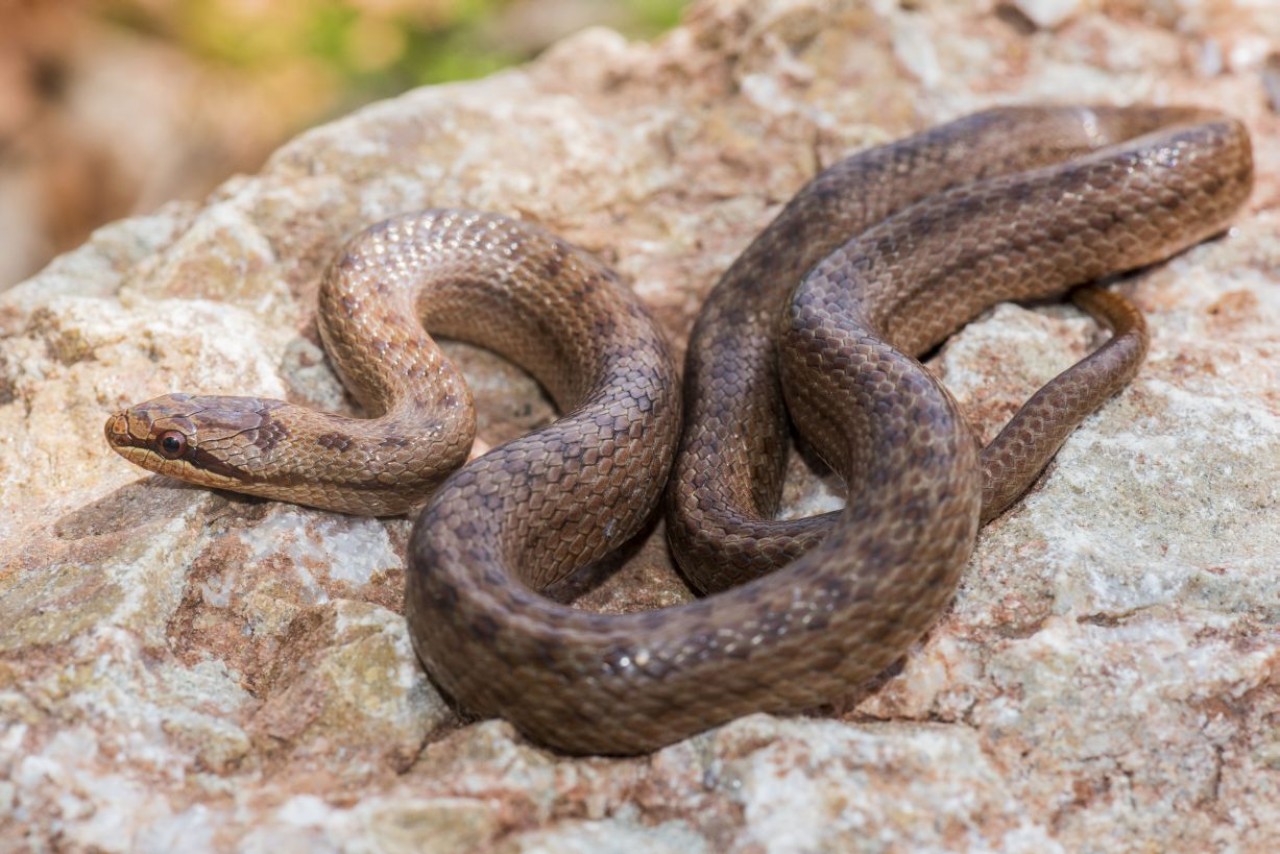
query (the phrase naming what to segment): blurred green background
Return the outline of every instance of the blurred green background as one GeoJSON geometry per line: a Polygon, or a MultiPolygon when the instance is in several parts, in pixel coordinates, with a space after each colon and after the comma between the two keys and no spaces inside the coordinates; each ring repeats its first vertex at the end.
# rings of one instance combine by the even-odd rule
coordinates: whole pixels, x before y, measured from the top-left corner
{"type": "Polygon", "coordinates": [[[420,85],[480,76],[505,66],[529,59],[555,39],[588,25],[604,24],[637,38],[650,37],[676,24],[684,0],[290,0],[191,0],[179,3],[138,0],[104,0],[97,4],[103,19],[176,45],[192,56],[261,74],[327,77],[326,84],[338,87],[346,96],[377,97],[420,85]]]}
{"type": "Polygon", "coordinates": [[[530,59],[563,36],[588,26],[605,25],[635,39],[653,38],[678,23],[684,0],[171,0],[0,0],[0,233],[8,236],[0,261],[0,290],[37,271],[49,258],[82,242],[94,227],[114,219],[151,210],[172,198],[198,199],[232,173],[253,171],[272,150],[298,131],[372,101],[421,85],[475,77],[530,59]]]}

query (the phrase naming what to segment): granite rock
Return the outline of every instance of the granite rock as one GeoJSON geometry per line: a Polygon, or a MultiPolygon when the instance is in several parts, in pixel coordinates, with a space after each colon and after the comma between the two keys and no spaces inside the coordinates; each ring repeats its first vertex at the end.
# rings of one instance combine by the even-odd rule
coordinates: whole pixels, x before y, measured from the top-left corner
{"type": "MultiPolygon", "coordinates": [[[[684,25],[654,44],[634,44],[599,28],[566,39],[533,64],[482,80],[414,91],[306,133],[278,151],[258,174],[229,180],[207,200],[112,224],[0,299],[0,808],[0,838],[30,850],[457,851],[1259,851],[1280,849],[1280,234],[1280,123],[1265,89],[1280,45],[1280,16],[1249,0],[1056,3],[704,0],[690,7],[684,25]],[[118,406],[173,390],[281,396],[331,409],[351,409],[318,344],[311,304],[318,276],[346,234],[400,211],[457,204],[533,219],[612,262],[680,344],[716,275],[814,171],[846,154],[989,105],[1035,101],[1190,102],[1228,108],[1253,130],[1259,180],[1249,208],[1229,234],[1118,284],[1149,315],[1152,354],[1135,383],[1074,434],[1031,495],[985,530],[952,609],[902,663],[839,705],[802,718],[749,717],[639,759],[565,759],[526,743],[503,721],[464,721],[442,701],[414,659],[399,610],[408,522],[357,519],[189,488],[133,469],[104,446],[101,423],[118,406]]],[[[931,362],[987,438],[1032,390],[1097,342],[1095,327],[1069,308],[1000,306],[956,336],[931,362]]],[[[483,442],[500,442],[554,416],[529,378],[482,350],[452,347],[478,394],[483,442]]],[[[626,566],[580,596],[582,606],[616,612],[688,600],[656,530],[626,566]]],[[[790,513],[839,503],[823,479],[795,464],[790,513]]]]}

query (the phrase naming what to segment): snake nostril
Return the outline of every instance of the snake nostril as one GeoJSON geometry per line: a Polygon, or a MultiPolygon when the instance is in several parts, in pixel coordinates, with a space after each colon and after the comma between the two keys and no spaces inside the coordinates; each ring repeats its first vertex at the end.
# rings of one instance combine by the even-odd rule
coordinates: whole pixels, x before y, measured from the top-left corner
{"type": "Polygon", "coordinates": [[[116,444],[118,437],[124,435],[127,431],[125,414],[123,412],[114,414],[107,419],[104,428],[105,435],[109,443],[116,444]]]}

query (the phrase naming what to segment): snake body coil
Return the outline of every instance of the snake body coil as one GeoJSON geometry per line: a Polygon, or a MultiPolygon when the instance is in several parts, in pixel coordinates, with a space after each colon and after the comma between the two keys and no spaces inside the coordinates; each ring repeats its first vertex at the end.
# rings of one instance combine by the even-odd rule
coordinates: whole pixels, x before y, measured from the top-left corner
{"type": "Polygon", "coordinates": [[[932,624],[951,597],[981,523],[1025,490],[1075,424],[1130,378],[1146,346],[1141,318],[1121,297],[1085,289],[1075,300],[1117,331],[1106,347],[1041,390],[982,454],[950,396],[915,359],[998,300],[1056,297],[1081,282],[1156,261],[1221,230],[1248,195],[1252,179],[1249,139],[1241,124],[1214,113],[1182,109],[1028,108],[985,112],[835,164],[811,181],[728,271],[707,302],[691,341],[684,385],[687,411],[667,503],[671,543],[685,572],[711,596],[679,607],[626,615],[598,615],[551,602],[534,592],[611,550],[639,530],[659,498],[681,423],[674,373],[660,336],[638,304],[599,263],[548,234],[494,215],[433,211],[393,220],[355,238],[326,278],[320,297],[323,335],[338,369],[375,419],[362,422],[257,399],[167,396],[112,416],[106,434],[115,449],[147,468],[197,482],[352,512],[403,512],[443,477],[428,449],[437,442],[455,466],[472,438],[468,395],[419,326],[491,346],[526,367],[549,390],[565,418],[487,454],[447,478],[417,520],[409,543],[406,610],[416,650],[436,681],[470,711],[506,717],[536,740],[570,752],[627,753],[649,750],[752,711],[802,711],[840,696],[893,661],[932,624]],[[775,523],[787,416],[849,485],[846,509],[814,520],[775,523]]]}

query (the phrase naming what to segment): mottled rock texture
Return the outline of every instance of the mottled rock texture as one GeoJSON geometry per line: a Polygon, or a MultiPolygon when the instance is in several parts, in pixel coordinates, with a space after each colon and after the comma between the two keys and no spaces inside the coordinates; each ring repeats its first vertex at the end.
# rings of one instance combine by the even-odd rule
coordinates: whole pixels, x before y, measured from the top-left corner
{"type": "MultiPolygon", "coordinates": [[[[231,180],[206,201],[115,224],[0,299],[0,828],[2,847],[33,850],[454,851],[1272,851],[1280,849],[1280,233],[1280,122],[1267,88],[1280,48],[1280,17],[1268,2],[1100,0],[1085,2],[709,0],[692,5],[685,25],[656,44],[630,44],[602,29],[569,38],[533,65],[477,82],[415,91],[306,134],[279,151],[258,175],[231,180]],[[713,279],[807,177],[840,156],[985,106],[1023,101],[1190,102],[1229,108],[1253,129],[1260,180],[1249,209],[1229,235],[1119,284],[1150,316],[1152,355],[1132,387],[1077,432],[1028,499],[986,529],[953,608],[900,667],[813,718],[747,718],[640,760],[566,760],[524,743],[502,721],[463,722],[443,703],[413,658],[399,611],[406,523],[369,521],[201,491],[141,474],[106,449],[100,427],[112,409],[171,390],[272,395],[340,410],[349,406],[317,343],[311,298],[320,272],[345,235],[396,212],[442,204],[491,209],[537,221],[612,261],[679,342],[713,279]]],[[[969,327],[931,362],[988,437],[1030,391],[1093,344],[1095,329],[1071,309],[1005,306],[969,327]]],[[[455,346],[480,399],[483,441],[493,444],[552,417],[550,407],[523,375],[480,351],[455,346]]],[[[689,597],[671,571],[658,531],[626,567],[579,601],[606,610],[659,606],[689,597]]],[[[831,500],[798,465],[792,509],[831,500]]]]}

